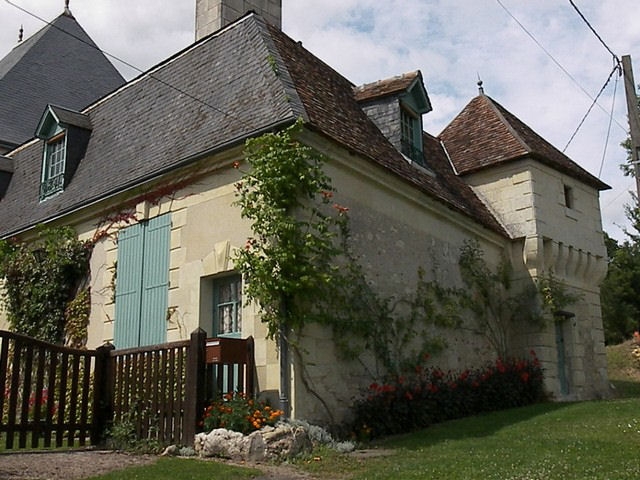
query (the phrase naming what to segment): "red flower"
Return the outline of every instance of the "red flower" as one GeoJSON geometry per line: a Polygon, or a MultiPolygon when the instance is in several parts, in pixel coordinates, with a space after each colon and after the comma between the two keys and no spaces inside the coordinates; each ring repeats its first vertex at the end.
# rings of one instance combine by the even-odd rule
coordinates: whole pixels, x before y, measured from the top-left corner
{"type": "Polygon", "coordinates": [[[322,192],[321,190],[321,195],[322,195],[324,199],[329,199],[333,197],[333,192],[324,190],[322,192]]]}
{"type": "Polygon", "coordinates": [[[340,215],[342,215],[348,212],[350,208],[337,204],[338,203],[334,203],[333,206],[333,208],[337,210],[340,215]]]}
{"type": "Polygon", "coordinates": [[[412,396],[411,392],[407,391],[405,394],[406,399],[410,401],[413,400],[413,394],[412,396]]]}
{"type": "Polygon", "coordinates": [[[520,376],[524,383],[527,383],[529,378],[529,373],[527,372],[521,372],[520,376]]]}
{"type": "Polygon", "coordinates": [[[234,161],[233,163],[233,167],[234,169],[238,169],[240,165],[240,162],[238,161],[234,161]]]}

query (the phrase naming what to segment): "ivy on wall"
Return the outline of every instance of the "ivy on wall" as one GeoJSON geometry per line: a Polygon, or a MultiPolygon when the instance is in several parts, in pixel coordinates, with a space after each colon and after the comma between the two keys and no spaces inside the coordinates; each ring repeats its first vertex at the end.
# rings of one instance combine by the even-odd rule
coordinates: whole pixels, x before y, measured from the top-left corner
{"type": "Polygon", "coordinates": [[[510,342],[516,328],[523,322],[538,328],[543,328],[547,319],[555,316],[570,305],[578,301],[581,297],[572,292],[550,272],[540,277],[535,283],[523,284],[514,281],[512,264],[504,257],[493,271],[484,260],[484,254],[477,241],[468,241],[460,248],[459,267],[465,288],[458,291],[460,306],[471,314],[478,332],[485,337],[493,349],[498,358],[507,358],[510,353],[510,342]]]}
{"type": "Polygon", "coordinates": [[[86,296],[81,298],[76,305],[71,304],[89,273],[89,261],[93,247],[93,242],[78,240],[73,229],[69,227],[40,229],[37,241],[29,244],[12,240],[0,240],[0,276],[4,278],[2,297],[10,327],[13,331],[54,343],[63,344],[65,337],[65,332],[77,342],[78,337],[86,334],[86,322],[88,318],[86,296]]]}

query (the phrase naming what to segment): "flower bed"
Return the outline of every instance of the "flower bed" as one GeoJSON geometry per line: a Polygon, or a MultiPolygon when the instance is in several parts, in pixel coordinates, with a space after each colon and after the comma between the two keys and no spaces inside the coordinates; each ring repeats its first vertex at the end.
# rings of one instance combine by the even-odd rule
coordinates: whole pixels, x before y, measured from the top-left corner
{"type": "Polygon", "coordinates": [[[352,408],[354,419],[351,430],[357,438],[366,439],[424,428],[431,424],[493,410],[498,410],[531,404],[544,399],[543,372],[533,350],[529,359],[499,359],[494,363],[481,368],[456,372],[445,372],[437,368],[416,368],[415,376],[396,378],[383,384],[373,383],[363,397],[355,402],[352,408]]]}

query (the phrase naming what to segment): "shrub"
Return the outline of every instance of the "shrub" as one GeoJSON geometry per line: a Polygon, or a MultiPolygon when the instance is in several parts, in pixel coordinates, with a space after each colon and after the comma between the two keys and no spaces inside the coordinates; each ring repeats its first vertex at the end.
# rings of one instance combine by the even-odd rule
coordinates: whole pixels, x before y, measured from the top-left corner
{"type": "Polygon", "coordinates": [[[266,425],[274,425],[283,414],[282,410],[273,409],[268,405],[262,402],[256,401],[242,393],[228,393],[223,396],[222,400],[216,401],[209,405],[205,410],[201,424],[204,430],[208,432],[217,428],[224,428],[246,434],[259,429],[266,425]]]}
{"type": "Polygon", "coordinates": [[[437,368],[422,369],[418,366],[412,378],[398,377],[382,384],[372,383],[365,395],[354,403],[352,410],[354,419],[350,429],[357,438],[368,439],[380,436],[401,433],[427,427],[431,424],[484,412],[526,405],[544,400],[543,373],[533,350],[529,360],[516,359],[498,360],[481,368],[459,372],[445,372],[437,368]]]}

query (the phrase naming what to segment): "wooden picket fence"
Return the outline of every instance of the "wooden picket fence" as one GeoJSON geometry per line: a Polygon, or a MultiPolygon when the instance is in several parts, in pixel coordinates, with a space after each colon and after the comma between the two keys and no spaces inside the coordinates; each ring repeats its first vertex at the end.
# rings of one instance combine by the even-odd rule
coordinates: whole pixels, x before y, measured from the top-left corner
{"type": "Polygon", "coordinates": [[[115,350],[110,343],[94,350],[77,350],[54,345],[10,332],[0,331],[0,437],[5,449],[96,445],[101,443],[108,426],[125,422],[133,423],[137,439],[152,439],[161,444],[191,444],[206,401],[229,391],[241,391],[254,395],[254,370],[253,339],[207,339],[204,331],[200,329],[193,332],[189,340],[133,349],[115,350]]]}

